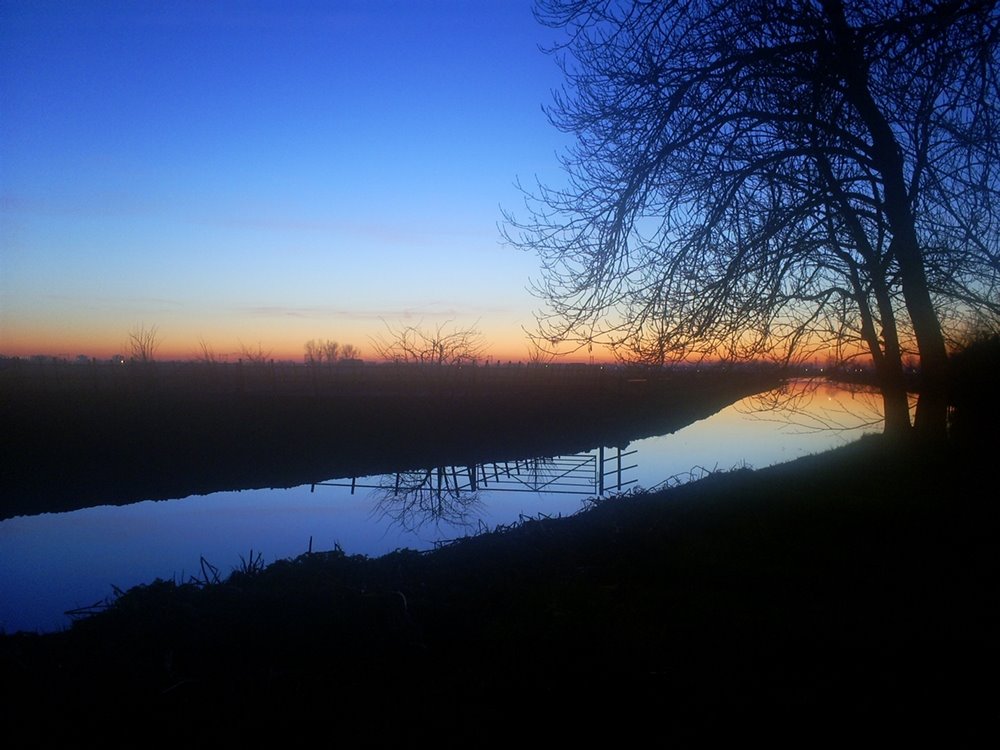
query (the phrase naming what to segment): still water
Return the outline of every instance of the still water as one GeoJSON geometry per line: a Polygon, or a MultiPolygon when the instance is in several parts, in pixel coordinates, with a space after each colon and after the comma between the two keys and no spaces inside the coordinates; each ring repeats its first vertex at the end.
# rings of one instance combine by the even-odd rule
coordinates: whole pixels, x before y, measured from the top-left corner
{"type": "MultiPolygon", "coordinates": [[[[429,549],[439,542],[517,522],[524,517],[570,515],[580,510],[595,493],[592,487],[572,486],[571,475],[549,485],[560,493],[528,491],[523,481],[516,491],[495,491],[493,478],[512,465],[489,466],[472,503],[452,501],[436,519],[414,508],[413,493],[397,495],[398,477],[358,479],[358,484],[383,485],[385,490],[322,485],[280,489],[223,492],[174,500],[97,507],[65,513],[18,517],[0,522],[0,631],[55,631],[71,624],[66,611],[94,605],[112,596],[115,587],[122,590],[160,578],[184,581],[201,574],[203,558],[225,575],[253,556],[266,563],[304,553],[341,547],[347,553],[377,556],[399,548],[429,549]]],[[[673,434],[634,441],[622,461],[624,480],[642,489],[675,483],[710,472],[742,467],[759,468],[842,445],[881,428],[880,401],[871,394],[823,385],[807,388],[800,382],[789,392],[746,399],[673,434]]],[[[520,477],[551,479],[566,474],[566,468],[543,462],[519,466],[520,477]]],[[[605,452],[608,484],[617,480],[615,451],[605,452]]]]}

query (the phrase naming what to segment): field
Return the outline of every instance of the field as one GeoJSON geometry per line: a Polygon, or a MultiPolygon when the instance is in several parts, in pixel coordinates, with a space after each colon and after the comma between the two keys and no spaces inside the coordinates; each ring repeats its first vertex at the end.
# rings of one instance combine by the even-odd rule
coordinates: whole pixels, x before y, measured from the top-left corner
{"type": "Polygon", "coordinates": [[[147,499],[163,499],[222,490],[288,486],[391,471],[571,453],[670,432],[746,396],[776,386],[781,374],[757,369],[653,371],[586,367],[438,367],[353,365],[319,368],[289,365],[164,363],[148,365],[68,365],[9,362],[0,369],[3,469],[0,479],[1,517],[147,499]]]}

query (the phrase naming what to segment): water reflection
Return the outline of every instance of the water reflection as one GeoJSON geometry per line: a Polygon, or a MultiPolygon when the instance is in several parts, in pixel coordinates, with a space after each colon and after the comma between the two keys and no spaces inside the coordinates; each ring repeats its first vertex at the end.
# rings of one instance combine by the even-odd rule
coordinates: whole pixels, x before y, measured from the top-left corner
{"type": "Polygon", "coordinates": [[[476,525],[484,506],[479,492],[523,492],[539,494],[603,495],[607,492],[620,492],[638,480],[628,478],[628,473],[638,465],[626,463],[636,452],[601,447],[596,450],[569,455],[483,463],[465,466],[442,466],[414,471],[404,471],[373,477],[353,478],[349,481],[315,483],[310,488],[349,487],[352,495],[358,490],[372,490],[376,515],[408,531],[417,531],[427,524],[471,527],[476,525]]]}
{"type": "Polygon", "coordinates": [[[408,531],[417,531],[428,523],[468,527],[480,514],[483,503],[480,499],[476,487],[475,467],[465,467],[464,475],[460,476],[456,466],[419,471],[401,472],[391,475],[383,475],[374,487],[375,514],[382,519],[386,519],[408,531]]]}
{"type": "MultiPolygon", "coordinates": [[[[880,393],[870,387],[847,384],[834,385],[824,380],[792,380],[780,388],[749,397],[735,406],[735,410],[751,419],[771,421],[796,434],[843,432],[853,437],[863,431],[880,431],[882,427],[882,401],[880,393]]],[[[916,396],[912,395],[910,406],[912,419],[916,406],[916,396]]]]}
{"type": "MultiPolygon", "coordinates": [[[[383,486],[352,494],[350,486],[301,487],[288,489],[214,493],[177,500],[96,507],[72,512],[13,518],[0,522],[0,627],[8,631],[57,629],[70,623],[64,611],[90,605],[111,595],[113,585],[123,589],[159,578],[186,580],[203,557],[225,574],[239,566],[239,557],[250,549],[263,551],[265,562],[296,556],[309,549],[330,549],[338,544],[349,553],[380,555],[398,548],[429,549],[441,541],[464,536],[471,529],[504,527],[526,516],[573,514],[595,493],[589,485],[564,493],[537,491],[561,470],[541,459],[520,463],[520,473],[512,472],[510,491],[498,491],[501,479],[507,481],[503,462],[478,468],[474,501],[460,503],[447,493],[470,482],[462,467],[441,467],[441,497],[427,490],[439,481],[438,467],[400,474],[400,487],[418,491],[400,501],[393,473],[371,483],[383,486]]],[[[758,468],[844,444],[866,432],[879,430],[879,398],[864,391],[800,385],[785,391],[748,399],[675,433],[633,442],[628,448],[635,457],[623,455],[624,479],[647,489],[675,477],[746,465],[758,468]]],[[[605,453],[605,473],[617,470],[617,455],[605,453]]]]}

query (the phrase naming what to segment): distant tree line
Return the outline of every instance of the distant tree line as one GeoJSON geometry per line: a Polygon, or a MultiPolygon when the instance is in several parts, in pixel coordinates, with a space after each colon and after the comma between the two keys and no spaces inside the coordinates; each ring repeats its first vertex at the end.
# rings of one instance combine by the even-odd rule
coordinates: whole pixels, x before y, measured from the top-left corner
{"type": "Polygon", "coordinates": [[[312,339],[306,342],[304,360],[307,365],[315,366],[325,364],[331,364],[343,360],[360,359],[360,350],[352,344],[340,344],[335,341],[327,339],[312,339]]]}

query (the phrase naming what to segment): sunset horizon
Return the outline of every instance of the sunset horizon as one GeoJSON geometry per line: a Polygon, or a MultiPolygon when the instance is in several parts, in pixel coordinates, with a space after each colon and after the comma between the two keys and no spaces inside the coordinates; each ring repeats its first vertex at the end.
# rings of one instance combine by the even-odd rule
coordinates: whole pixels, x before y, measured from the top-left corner
{"type": "Polygon", "coordinates": [[[162,359],[196,359],[204,342],[224,357],[259,347],[282,359],[301,359],[304,342],[318,337],[352,344],[372,359],[371,338],[396,323],[477,327],[495,359],[526,359],[535,312],[544,305],[528,289],[539,273],[538,260],[503,244],[498,226],[502,209],[516,210],[523,198],[516,182],[557,175],[555,155],[569,140],[550,126],[542,109],[561,79],[557,64],[538,50],[552,36],[533,18],[530,6],[505,2],[415,4],[344,3],[328,8],[264,3],[165,6],[99,4],[76,6],[5,3],[0,16],[0,356],[110,357],[122,353],[130,327],[157,326],[162,359]]]}

